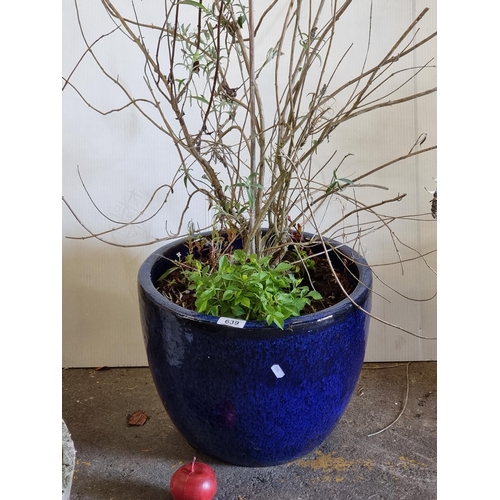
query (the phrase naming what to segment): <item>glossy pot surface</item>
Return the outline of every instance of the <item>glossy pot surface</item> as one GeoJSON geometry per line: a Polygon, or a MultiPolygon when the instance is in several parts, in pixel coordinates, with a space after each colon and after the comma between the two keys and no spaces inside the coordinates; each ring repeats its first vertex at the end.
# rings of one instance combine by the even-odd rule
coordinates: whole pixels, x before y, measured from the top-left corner
{"type": "Polygon", "coordinates": [[[139,272],[139,291],[142,326],[149,364],[158,393],[174,425],[195,449],[220,460],[241,466],[268,466],[288,462],[305,455],[318,447],[331,432],[344,412],[357,383],[365,354],[369,316],[362,311],[370,311],[372,275],[366,261],[348,247],[337,246],[342,253],[354,257],[357,263],[357,285],[350,297],[361,309],[353,305],[348,298],[332,307],[316,313],[286,320],[284,331],[263,322],[245,322],[203,315],[175,305],[156,290],[154,283],[178,252],[184,252],[183,243],[173,243],[158,249],[142,265],[139,272]]]}

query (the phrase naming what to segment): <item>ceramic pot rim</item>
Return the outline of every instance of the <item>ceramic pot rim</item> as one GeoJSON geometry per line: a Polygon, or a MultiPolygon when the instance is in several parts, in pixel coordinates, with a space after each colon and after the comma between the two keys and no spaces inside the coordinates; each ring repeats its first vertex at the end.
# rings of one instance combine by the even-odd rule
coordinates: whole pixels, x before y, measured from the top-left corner
{"type": "MultiPolygon", "coordinates": [[[[326,240],[339,251],[354,261],[358,269],[359,276],[357,285],[349,298],[345,298],[335,305],[317,312],[287,319],[284,330],[291,330],[295,326],[308,323],[317,323],[344,314],[353,307],[350,299],[357,304],[364,304],[367,295],[371,293],[372,281],[372,272],[366,260],[349,246],[334,240],[326,240]]],[[[178,239],[159,248],[149,255],[140,267],[138,275],[138,284],[156,305],[173,311],[180,317],[194,321],[198,323],[217,324],[220,318],[196,312],[182,307],[169,300],[158,291],[154,285],[151,277],[151,273],[154,266],[164,255],[183,243],[186,239],[178,239]]],[[[264,321],[245,321],[244,330],[266,329],[273,328],[278,334],[281,330],[274,326],[270,326],[264,321]]],[[[307,237],[314,237],[309,233],[303,233],[307,237]]]]}

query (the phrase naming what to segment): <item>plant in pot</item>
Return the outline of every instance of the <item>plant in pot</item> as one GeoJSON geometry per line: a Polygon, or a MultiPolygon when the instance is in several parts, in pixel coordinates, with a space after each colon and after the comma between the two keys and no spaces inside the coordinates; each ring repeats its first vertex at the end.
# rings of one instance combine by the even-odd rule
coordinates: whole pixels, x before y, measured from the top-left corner
{"type": "MultiPolygon", "coordinates": [[[[352,154],[341,144],[343,128],[355,134],[354,119],[414,102],[435,92],[434,86],[420,91],[414,83],[420,73],[433,70],[432,60],[417,66],[413,55],[435,37],[435,33],[421,35],[419,27],[428,10],[421,11],[376,60],[371,56],[372,14],[367,14],[366,40],[357,69],[343,71],[356,48],[338,34],[354,27],[349,13],[356,2],[275,0],[265,5],[253,1],[175,0],[156,5],[156,17],[142,18],[139,5],[123,6],[109,0],[102,0],[103,8],[116,26],[91,42],[80,25],[87,48],[83,58],[90,58],[128,101],[113,112],[132,107],[169,138],[178,157],[168,162],[169,180],[157,188],[138,215],[102,232],[89,230],[65,198],[65,204],[92,237],[111,244],[110,234],[163,216],[166,234],[143,243],[159,245],[139,270],[139,302],[148,361],[159,394],[174,424],[194,448],[221,460],[240,465],[259,466],[288,462],[313,450],[328,436],[344,412],[357,382],[364,357],[371,309],[373,272],[364,257],[363,237],[381,229],[395,242],[394,222],[406,218],[427,222],[434,220],[431,212],[403,217],[382,211],[405,198],[405,194],[387,194],[387,186],[377,183],[377,174],[435,150],[436,146],[424,144],[427,134],[418,132],[394,159],[356,171],[350,162],[352,154]],[[145,95],[137,96],[125,79],[104,65],[98,48],[110,37],[122,36],[141,57],[140,71],[145,95]],[[174,225],[170,210],[179,188],[185,191],[185,205],[174,225]],[[206,210],[194,221],[189,206],[197,196],[206,201],[206,210]]],[[[64,81],[63,89],[74,88],[88,105],[99,111],[72,82],[79,64],[64,81]]]]}

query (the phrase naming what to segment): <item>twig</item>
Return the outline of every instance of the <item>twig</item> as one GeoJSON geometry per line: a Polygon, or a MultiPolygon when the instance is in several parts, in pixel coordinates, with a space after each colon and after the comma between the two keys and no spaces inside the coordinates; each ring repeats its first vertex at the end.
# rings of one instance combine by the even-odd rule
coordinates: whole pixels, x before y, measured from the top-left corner
{"type": "Polygon", "coordinates": [[[63,91],[68,84],[70,79],[84,58],[87,53],[91,52],[91,48],[96,44],[102,39],[110,35],[116,31],[120,27],[116,27],[116,28],[109,32],[103,35],[102,35],[98,38],[91,44],[88,47],[82,55],[67,78],[64,78],[65,82],[62,88],[63,91]]]}
{"type": "Polygon", "coordinates": [[[394,421],[382,429],[376,432],[369,434],[368,437],[373,437],[371,436],[377,435],[383,432],[393,426],[400,418],[403,414],[405,412],[408,401],[409,391],[409,369],[410,361],[406,366],[406,392],[405,399],[402,410],[400,412],[394,421]]]}
{"type": "MultiPolygon", "coordinates": [[[[369,311],[365,309],[355,302],[345,288],[335,272],[331,259],[328,259],[328,263],[332,274],[339,287],[340,287],[344,295],[354,306],[374,320],[378,321],[385,325],[404,332],[414,337],[426,340],[437,340],[437,337],[424,337],[402,327],[387,321],[374,315],[369,311]]],[[[315,218],[314,213],[311,213],[310,220],[314,227],[317,235],[318,235],[325,254],[328,254],[329,250],[320,230],[315,218]]],[[[310,203],[306,196],[305,202],[310,210],[310,203]]],[[[303,190],[302,181],[298,178],[299,182],[303,190]]]]}

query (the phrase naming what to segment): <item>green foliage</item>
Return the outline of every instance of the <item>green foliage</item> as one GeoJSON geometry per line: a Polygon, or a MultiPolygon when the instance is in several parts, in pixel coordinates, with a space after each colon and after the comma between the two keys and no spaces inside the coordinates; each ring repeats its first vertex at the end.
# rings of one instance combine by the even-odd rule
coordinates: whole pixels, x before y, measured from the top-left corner
{"type": "Polygon", "coordinates": [[[291,273],[292,265],[283,261],[274,268],[270,266],[270,257],[257,258],[255,254],[248,256],[241,250],[236,250],[230,259],[227,255],[221,256],[216,269],[197,260],[191,261],[192,267],[183,271],[190,283],[189,288],[195,292],[197,312],[218,316],[249,320],[265,320],[269,325],[273,323],[283,330],[284,320],[290,317],[299,316],[303,308],[313,300],[322,299],[320,294],[304,285],[300,286],[301,280],[291,273]]]}
{"type": "Polygon", "coordinates": [[[233,186],[237,187],[241,187],[245,189],[247,200],[248,198],[248,206],[253,209],[254,203],[254,198],[253,189],[262,189],[265,187],[260,184],[253,181],[256,176],[256,173],[252,173],[246,180],[245,178],[243,182],[237,183],[233,186]]]}
{"type": "Polygon", "coordinates": [[[346,186],[354,184],[352,180],[345,178],[338,178],[337,172],[345,159],[351,154],[345,156],[340,164],[334,169],[332,179],[329,185],[326,189],[326,193],[342,191],[346,186]]]}

